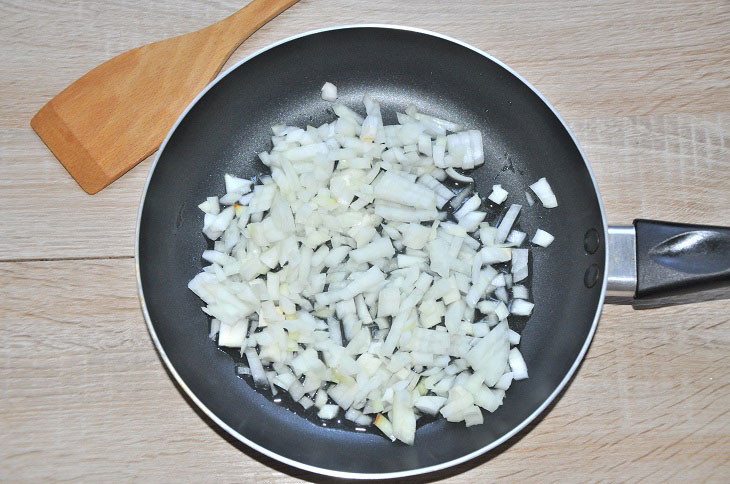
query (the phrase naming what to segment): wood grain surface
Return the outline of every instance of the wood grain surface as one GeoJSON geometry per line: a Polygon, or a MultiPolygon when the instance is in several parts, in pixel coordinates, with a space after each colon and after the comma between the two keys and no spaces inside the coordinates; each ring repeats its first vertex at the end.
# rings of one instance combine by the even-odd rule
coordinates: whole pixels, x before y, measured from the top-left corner
{"type": "MultiPolygon", "coordinates": [[[[240,9],[245,2],[176,0],[3,1],[0,6],[0,253],[0,481],[157,481],[292,482],[321,479],[274,462],[231,441],[189,404],[164,370],[147,334],[136,293],[133,253],[136,212],[150,158],[96,196],[85,195],[31,130],[29,119],[48,100],[98,63],[139,45],[202,28],[240,9]]],[[[485,50],[512,66],[541,91],[574,130],[594,167],[610,223],[627,223],[636,217],[730,225],[730,4],[726,1],[643,2],[623,1],[390,1],[302,0],[244,42],[227,65],[273,41],[313,28],[349,23],[380,22],[410,25],[449,34],[485,50]]],[[[576,377],[547,414],[506,446],[468,464],[427,479],[452,482],[533,481],[729,482],[730,478],[730,300],[721,293],[715,299],[640,311],[627,306],[607,306],[590,350],[576,377]]]]}

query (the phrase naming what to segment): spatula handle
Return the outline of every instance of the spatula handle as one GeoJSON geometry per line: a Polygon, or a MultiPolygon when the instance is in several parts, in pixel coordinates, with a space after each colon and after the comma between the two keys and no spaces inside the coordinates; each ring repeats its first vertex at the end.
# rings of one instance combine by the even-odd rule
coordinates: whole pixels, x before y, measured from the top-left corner
{"type": "Polygon", "coordinates": [[[208,28],[216,31],[215,35],[219,37],[222,44],[227,45],[229,55],[245,40],[249,37],[261,27],[299,0],[252,0],[249,4],[226,18],[208,28]]]}

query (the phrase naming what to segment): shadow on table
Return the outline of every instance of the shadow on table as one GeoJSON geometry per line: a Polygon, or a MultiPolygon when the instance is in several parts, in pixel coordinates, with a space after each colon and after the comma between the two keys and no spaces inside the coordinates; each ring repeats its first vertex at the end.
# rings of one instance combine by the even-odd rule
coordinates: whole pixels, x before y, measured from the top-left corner
{"type": "Polygon", "coordinates": [[[730,299],[730,287],[722,287],[699,292],[654,298],[641,299],[625,298],[619,298],[606,296],[606,304],[630,305],[637,310],[653,309],[663,307],[705,302],[717,300],[730,299]]]}

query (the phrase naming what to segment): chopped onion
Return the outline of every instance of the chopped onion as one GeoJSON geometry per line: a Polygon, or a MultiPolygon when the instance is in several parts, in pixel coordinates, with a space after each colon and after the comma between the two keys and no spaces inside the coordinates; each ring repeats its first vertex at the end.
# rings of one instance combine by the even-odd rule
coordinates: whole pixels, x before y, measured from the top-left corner
{"type": "Polygon", "coordinates": [[[454,213],[454,217],[458,220],[461,220],[463,217],[479,208],[481,204],[481,200],[477,193],[468,200],[454,213]]]}
{"type": "Polygon", "coordinates": [[[472,192],[472,185],[468,185],[457,194],[450,202],[452,207],[459,207],[470,193],[472,192]]]}
{"type": "Polygon", "coordinates": [[[265,373],[264,369],[257,355],[256,350],[251,348],[246,350],[245,349],[245,353],[251,373],[255,383],[258,385],[268,385],[268,380],[265,373]]]}
{"type": "Polygon", "coordinates": [[[465,183],[472,183],[474,182],[473,178],[464,175],[457,172],[452,168],[448,167],[445,171],[448,177],[449,177],[457,181],[465,183]]]}
{"type": "Polygon", "coordinates": [[[466,428],[474,425],[481,425],[483,422],[483,416],[481,411],[477,405],[473,405],[463,412],[463,417],[466,428]]]}
{"type": "Polygon", "coordinates": [[[479,254],[482,264],[493,264],[497,263],[506,262],[512,259],[513,249],[498,247],[485,247],[480,250],[479,254]]]}
{"type": "Polygon", "coordinates": [[[521,205],[516,204],[512,204],[503,218],[497,228],[497,232],[495,236],[495,242],[500,244],[505,241],[521,209],[521,205]]]}
{"type": "Polygon", "coordinates": [[[512,292],[513,298],[518,299],[524,299],[524,300],[528,299],[529,295],[528,289],[524,286],[520,285],[516,285],[512,286],[512,292]]]}
{"type": "Polygon", "coordinates": [[[553,242],[554,238],[551,234],[541,229],[537,229],[536,233],[531,240],[532,243],[543,247],[547,247],[553,242]]]}
{"type": "Polygon", "coordinates": [[[240,194],[239,196],[247,193],[251,191],[251,186],[254,184],[251,180],[235,177],[226,173],[224,177],[226,190],[227,194],[240,194]]]}
{"type": "Polygon", "coordinates": [[[487,214],[484,212],[474,211],[466,214],[459,220],[459,225],[463,227],[467,232],[472,232],[476,230],[481,222],[485,219],[487,214]]]}
{"type": "Polygon", "coordinates": [[[429,174],[423,174],[418,180],[418,182],[430,188],[435,192],[437,199],[437,208],[441,209],[454,195],[453,192],[443,185],[435,178],[429,174]]]}
{"type": "Polygon", "coordinates": [[[328,420],[332,419],[336,417],[339,411],[339,405],[328,404],[323,406],[319,411],[317,415],[320,419],[328,420]]]}
{"type": "Polygon", "coordinates": [[[495,388],[503,390],[508,390],[510,386],[513,379],[513,372],[509,372],[502,375],[498,381],[494,386],[495,388]]]}
{"type": "Polygon", "coordinates": [[[445,397],[433,396],[421,396],[415,400],[414,404],[417,409],[426,414],[434,416],[438,414],[439,411],[443,406],[446,402],[447,399],[445,397]]]}
{"type": "MultiPolygon", "coordinates": [[[[508,327],[509,316],[529,316],[534,308],[527,287],[518,283],[528,277],[529,249],[519,249],[527,235],[514,226],[522,207],[513,203],[496,226],[482,206],[482,200],[468,171],[485,162],[481,133],[417,111],[413,105],[397,115],[398,125],[384,125],[379,103],[366,93],[362,99],[366,116],[337,101],[337,87],[326,82],[321,91],[322,98],[330,102],[337,119],[317,127],[272,126],[272,148],[257,155],[271,172],[254,181],[226,173],[224,194],[201,202],[204,235],[214,242],[201,256],[207,265],[187,285],[204,303],[202,310],[211,317],[209,336],[220,346],[239,348],[247,363],[235,368],[238,375],[251,375],[256,385],[270,388],[271,393],[286,392],[305,409],[316,407],[319,419],[330,420],[343,413],[345,419],[362,426],[374,425],[389,439],[414,444],[417,419],[426,414],[471,426],[483,423],[483,411],[496,411],[513,379],[527,378],[527,368],[519,351],[520,335],[508,327]],[[448,178],[468,185],[456,194],[441,182],[448,178]]],[[[530,186],[545,207],[558,206],[545,178],[530,186]]],[[[499,185],[494,185],[488,199],[501,205],[509,194],[499,185]]],[[[547,247],[554,238],[538,229],[531,242],[547,247]]]]}
{"type": "Polygon", "coordinates": [[[220,329],[220,321],[216,319],[212,319],[210,327],[209,338],[213,340],[215,340],[215,338],[218,334],[220,329]]]}
{"type": "Polygon", "coordinates": [[[514,380],[519,380],[528,378],[527,366],[520,351],[516,348],[512,348],[509,353],[508,360],[509,364],[514,380]]]}
{"type": "Polygon", "coordinates": [[[535,201],[533,197],[530,193],[529,191],[525,191],[525,195],[528,206],[532,207],[534,205],[535,201]]]}
{"type": "Polygon", "coordinates": [[[542,204],[545,208],[554,208],[558,206],[557,200],[546,178],[542,177],[536,182],[529,186],[531,190],[535,193],[540,200],[542,204]]]}
{"type": "Polygon", "coordinates": [[[521,338],[520,334],[510,329],[508,333],[508,337],[510,344],[514,346],[519,344],[521,339],[521,338]]]}
{"type": "Polygon", "coordinates": [[[516,246],[520,246],[524,241],[527,235],[527,233],[516,230],[512,230],[507,237],[506,241],[516,246]]]}
{"type": "Polygon", "coordinates": [[[492,191],[488,197],[488,199],[492,201],[497,204],[503,203],[506,199],[508,195],[508,192],[502,188],[501,184],[497,184],[492,186],[492,191]]]}
{"type": "Polygon", "coordinates": [[[396,441],[396,437],[394,436],[393,427],[390,421],[382,415],[378,414],[373,424],[387,437],[392,441],[396,441]]]}
{"type": "Polygon", "coordinates": [[[524,300],[520,299],[514,299],[511,304],[510,311],[511,315],[512,314],[523,316],[529,316],[532,312],[534,304],[524,300]]]}

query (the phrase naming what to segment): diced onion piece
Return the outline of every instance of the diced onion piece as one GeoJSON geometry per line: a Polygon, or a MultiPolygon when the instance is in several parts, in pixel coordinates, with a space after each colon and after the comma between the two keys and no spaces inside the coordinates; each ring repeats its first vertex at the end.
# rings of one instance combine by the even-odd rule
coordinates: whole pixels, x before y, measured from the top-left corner
{"type": "Polygon", "coordinates": [[[469,200],[465,202],[463,206],[458,209],[454,214],[454,217],[459,220],[468,214],[478,209],[481,204],[481,200],[478,194],[474,194],[469,200]]]}
{"type": "Polygon", "coordinates": [[[511,368],[514,381],[515,380],[520,380],[528,378],[527,366],[520,351],[516,348],[512,348],[509,352],[508,360],[510,368],[511,368]]]}
{"type": "Polygon", "coordinates": [[[512,291],[512,294],[514,299],[525,299],[525,300],[529,298],[529,292],[527,288],[525,286],[521,285],[515,285],[511,287],[512,291]]]}
{"type": "Polygon", "coordinates": [[[443,128],[448,131],[453,132],[459,132],[462,128],[460,124],[449,121],[435,117],[416,112],[412,114],[414,118],[420,121],[429,121],[443,128]]]}
{"type": "Polygon", "coordinates": [[[529,302],[522,299],[514,299],[511,304],[510,309],[510,313],[513,314],[523,316],[529,316],[532,312],[534,304],[529,302]]]}
{"type": "Polygon", "coordinates": [[[473,405],[464,412],[463,417],[465,422],[465,426],[468,427],[475,425],[481,425],[483,422],[483,416],[481,410],[475,405],[473,405]]]}
{"type": "Polygon", "coordinates": [[[494,300],[485,300],[478,303],[477,308],[480,312],[486,315],[494,313],[499,302],[494,300]]]}
{"type": "Polygon", "coordinates": [[[497,228],[497,232],[495,238],[495,242],[499,244],[503,243],[506,239],[521,209],[521,205],[517,204],[512,204],[505,215],[500,223],[497,228]]]}
{"type": "Polygon", "coordinates": [[[408,248],[419,250],[425,247],[430,235],[430,229],[422,225],[414,223],[410,223],[401,226],[403,237],[403,244],[408,248]]]}
{"type": "Polygon", "coordinates": [[[233,193],[240,194],[239,196],[250,192],[253,184],[251,180],[235,177],[226,173],[224,176],[226,191],[229,194],[233,193]]]}
{"type": "Polygon", "coordinates": [[[334,102],[337,98],[337,87],[333,84],[329,82],[325,82],[321,89],[321,96],[323,100],[334,102]]]}
{"type": "Polygon", "coordinates": [[[482,244],[488,246],[495,245],[495,240],[497,229],[496,227],[485,226],[483,223],[479,231],[479,238],[482,244]]]}
{"type": "Polygon", "coordinates": [[[510,329],[508,333],[508,337],[510,344],[514,346],[518,345],[521,340],[521,338],[520,334],[510,329]]]}
{"type": "Polygon", "coordinates": [[[495,309],[495,313],[499,320],[502,321],[506,320],[509,314],[509,311],[503,301],[500,301],[497,305],[495,309]]]}
{"type": "Polygon", "coordinates": [[[529,191],[525,191],[525,195],[526,199],[527,202],[530,207],[534,205],[535,201],[533,197],[530,193],[529,191]]]}
{"type": "Polygon", "coordinates": [[[220,208],[219,201],[218,197],[208,197],[205,202],[201,203],[199,206],[200,209],[207,214],[216,215],[220,212],[220,208]]]}
{"type": "Polygon", "coordinates": [[[506,241],[516,246],[520,246],[524,241],[527,235],[527,233],[516,230],[511,230],[506,240],[506,241]]]}
{"type": "Polygon", "coordinates": [[[394,397],[392,415],[393,435],[399,440],[411,446],[414,442],[416,426],[416,418],[410,401],[411,399],[409,392],[401,389],[394,397]]]}
{"type": "Polygon", "coordinates": [[[238,348],[245,347],[246,335],[248,328],[248,321],[240,321],[233,325],[222,323],[220,325],[218,340],[218,345],[226,347],[236,347],[238,348]]]}
{"type": "Polygon", "coordinates": [[[558,206],[558,203],[556,197],[551,188],[546,178],[542,177],[536,182],[529,186],[531,190],[535,193],[540,200],[542,204],[545,208],[554,208],[558,206]]]}
{"type": "Polygon", "coordinates": [[[246,356],[251,373],[255,383],[258,385],[268,385],[268,381],[262,364],[255,349],[250,348],[244,351],[246,356]]]}
{"type": "Polygon", "coordinates": [[[464,228],[468,232],[472,232],[476,230],[481,222],[485,219],[487,214],[484,212],[477,211],[473,211],[463,216],[459,221],[459,225],[464,228]]]}
{"type": "Polygon", "coordinates": [[[536,233],[531,240],[532,243],[543,247],[547,247],[553,242],[554,238],[551,234],[541,229],[537,229],[536,233]]]}
{"type": "Polygon", "coordinates": [[[351,251],[349,255],[350,259],[356,262],[371,262],[377,259],[391,257],[395,254],[395,250],[390,239],[383,237],[378,237],[365,246],[351,251]]]}
{"type": "Polygon", "coordinates": [[[505,278],[505,274],[501,273],[500,273],[492,279],[491,284],[492,285],[498,287],[504,287],[506,284],[505,278]]]}
{"type": "Polygon", "coordinates": [[[473,185],[469,185],[463,189],[458,193],[455,196],[450,202],[452,207],[459,207],[463,202],[466,198],[471,193],[473,189],[473,185]]]}
{"type": "Polygon", "coordinates": [[[315,405],[318,409],[322,409],[326,404],[327,406],[328,396],[324,389],[320,389],[317,393],[314,400],[315,404],[315,405]]]}
{"type": "Polygon", "coordinates": [[[469,130],[451,134],[446,137],[447,141],[447,147],[452,167],[457,167],[470,169],[483,163],[484,159],[482,139],[481,132],[474,130],[469,130]]]}
{"type": "Polygon", "coordinates": [[[493,390],[484,385],[475,393],[475,404],[490,412],[494,412],[502,403],[504,395],[504,391],[497,389],[493,390]]]}
{"type": "Polygon", "coordinates": [[[525,266],[513,272],[513,282],[517,282],[525,280],[528,276],[528,268],[529,267],[525,266]]]}
{"type": "Polygon", "coordinates": [[[485,247],[480,250],[479,254],[481,259],[482,264],[493,264],[510,261],[512,259],[513,249],[501,247],[485,247]]]}
{"type": "Polygon", "coordinates": [[[508,192],[502,188],[501,184],[497,184],[492,186],[492,191],[488,197],[488,199],[497,204],[503,203],[506,199],[508,195],[508,192]]]}
{"type": "Polygon", "coordinates": [[[459,182],[466,183],[472,183],[474,182],[473,178],[467,176],[457,172],[452,168],[450,167],[445,170],[447,176],[459,182]]]}
{"type": "Polygon", "coordinates": [[[495,388],[507,391],[511,385],[513,378],[513,372],[508,372],[503,374],[494,386],[495,388]]]}
{"type": "Polygon", "coordinates": [[[417,409],[422,412],[426,414],[434,416],[438,414],[439,410],[443,407],[447,399],[445,397],[433,396],[421,396],[415,400],[414,404],[417,409]]]}
{"type": "MultiPolygon", "coordinates": [[[[527,249],[511,249],[511,271],[513,275],[518,273],[518,271],[522,270],[527,268],[528,262],[529,253],[527,249]]],[[[519,282],[520,279],[515,278],[512,280],[515,282],[519,282]]]]}
{"type": "Polygon", "coordinates": [[[414,183],[392,171],[388,171],[377,179],[374,184],[374,197],[404,205],[427,210],[435,208],[436,202],[435,193],[422,185],[414,183]]]}
{"type": "Polygon", "coordinates": [[[387,437],[392,441],[396,441],[396,437],[394,436],[393,427],[391,423],[387,418],[380,414],[378,414],[373,424],[387,437]]]}
{"type": "Polygon", "coordinates": [[[317,414],[318,417],[325,420],[329,420],[335,418],[339,411],[339,405],[327,404],[322,407],[317,414]]]}
{"type": "Polygon", "coordinates": [[[335,113],[338,117],[347,119],[351,120],[355,122],[360,126],[364,120],[362,116],[351,109],[347,107],[340,103],[335,103],[332,108],[335,113]]]}

